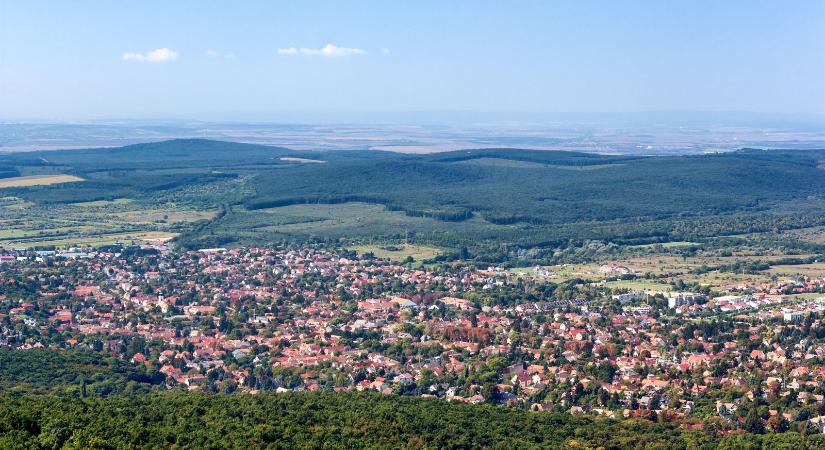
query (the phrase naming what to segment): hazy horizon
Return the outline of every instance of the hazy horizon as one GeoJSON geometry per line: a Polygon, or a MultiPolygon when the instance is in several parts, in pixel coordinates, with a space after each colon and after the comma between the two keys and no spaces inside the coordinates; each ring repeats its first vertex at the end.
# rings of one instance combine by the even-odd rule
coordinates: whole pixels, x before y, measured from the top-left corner
{"type": "Polygon", "coordinates": [[[792,131],[804,130],[825,133],[825,114],[811,113],[786,113],[739,111],[639,111],[617,112],[533,112],[446,110],[291,110],[293,111],[237,112],[226,118],[198,114],[164,117],[110,117],[67,119],[43,117],[0,117],[0,125],[12,126],[25,125],[87,126],[142,127],[196,127],[200,126],[279,127],[355,126],[376,127],[455,127],[469,130],[475,127],[485,127],[492,131],[496,129],[505,130],[518,128],[525,131],[575,126],[587,126],[595,129],[618,127],[671,127],[698,126],[719,128],[738,127],[792,131]]]}

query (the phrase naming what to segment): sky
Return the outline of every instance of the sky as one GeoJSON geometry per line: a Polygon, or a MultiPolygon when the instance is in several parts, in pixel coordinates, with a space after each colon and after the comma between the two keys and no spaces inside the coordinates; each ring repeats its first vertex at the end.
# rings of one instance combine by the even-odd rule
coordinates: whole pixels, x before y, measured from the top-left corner
{"type": "Polygon", "coordinates": [[[73,120],[123,118],[255,119],[277,111],[476,111],[531,112],[740,111],[825,114],[825,1],[524,1],[266,1],[25,1],[0,0],[0,119],[73,120]]]}

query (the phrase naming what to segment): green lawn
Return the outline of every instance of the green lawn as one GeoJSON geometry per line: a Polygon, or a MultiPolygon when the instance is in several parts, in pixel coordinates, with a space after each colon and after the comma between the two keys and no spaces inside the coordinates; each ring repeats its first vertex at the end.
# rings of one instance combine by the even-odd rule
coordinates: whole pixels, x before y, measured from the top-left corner
{"type": "Polygon", "coordinates": [[[380,259],[388,259],[394,261],[404,261],[407,257],[411,257],[416,261],[421,261],[433,258],[442,253],[442,250],[434,247],[419,245],[405,244],[401,245],[362,245],[351,248],[360,255],[370,252],[380,259]]]}
{"type": "Polygon", "coordinates": [[[653,281],[645,280],[622,280],[620,281],[612,281],[603,283],[605,286],[611,288],[624,288],[636,291],[650,290],[659,291],[669,291],[673,288],[669,285],[653,281]]]}
{"type": "Polygon", "coordinates": [[[674,242],[669,242],[654,244],[649,244],[629,246],[631,248],[648,248],[653,247],[657,245],[661,245],[662,247],[667,249],[670,248],[674,248],[692,246],[699,246],[703,244],[697,242],[681,241],[676,241],[674,242]]]}
{"type": "Polygon", "coordinates": [[[114,205],[119,205],[131,203],[134,200],[127,198],[120,198],[112,200],[103,200],[83,202],[73,203],[74,206],[85,207],[100,207],[114,205]]]}

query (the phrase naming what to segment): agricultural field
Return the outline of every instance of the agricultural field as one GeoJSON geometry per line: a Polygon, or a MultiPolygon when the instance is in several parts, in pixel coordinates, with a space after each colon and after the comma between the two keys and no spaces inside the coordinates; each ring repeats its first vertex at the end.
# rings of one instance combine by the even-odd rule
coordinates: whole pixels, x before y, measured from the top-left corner
{"type": "Polygon", "coordinates": [[[32,176],[25,176],[0,179],[0,189],[4,188],[38,186],[43,186],[57,184],[79,182],[85,181],[84,179],[76,176],[68,175],[34,175],[32,176]]]}
{"type": "Polygon", "coordinates": [[[615,281],[612,281],[600,283],[602,286],[613,289],[626,289],[632,291],[669,291],[673,290],[672,286],[664,283],[647,280],[619,280],[615,281]]]}
{"type": "Polygon", "coordinates": [[[540,276],[536,266],[509,268],[509,273],[517,276],[538,277],[554,283],[560,283],[572,280],[583,280],[614,289],[667,291],[673,289],[672,284],[681,282],[703,286],[721,292],[747,285],[756,285],[792,279],[801,275],[813,278],[825,277],[825,263],[799,264],[783,264],[788,260],[806,260],[817,256],[812,254],[792,255],[781,254],[767,255],[733,256],[723,257],[707,254],[685,257],[663,254],[655,254],[650,256],[609,259],[600,264],[587,263],[538,266],[542,271],[540,276]],[[609,267],[626,268],[631,272],[627,275],[600,269],[609,267]],[[750,268],[754,264],[764,268],[757,270],[750,268]],[[737,264],[743,268],[736,270],[737,264]]]}
{"type": "Polygon", "coordinates": [[[321,160],[304,158],[292,157],[280,157],[279,160],[282,161],[292,162],[299,163],[314,163],[316,164],[321,163],[325,163],[326,161],[321,160]]]}
{"type": "MultiPolygon", "coordinates": [[[[143,244],[158,241],[164,242],[174,238],[179,234],[162,231],[139,231],[137,232],[111,233],[104,233],[89,235],[88,236],[72,234],[73,237],[69,237],[61,239],[38,239],[30,242],[24,247],[48,247],[63,248],[111,245],[119,243],[128,244],[143,244]]],[[[9,247],[16,248],[12,243],[9,247]]]]}
{"type": "Polygon", "coordinates": [[[812,264],[790,265],[780,265],[772,266],[769,270],[770,273],[783,276],[804,276],[814,278],[825,277],[825,262],[818,262],[812,264]]]}
{"type": "Polygon", "coordinates": [[[180,209],[174,205],[170,205],[167,209],[158,209],[147,207],[143,209],[130,210],[112,214],[131,223],[141,224],[170,223],[168,224],[193,222],[201,220],[210,220],[216,215],[216,211],[200,211],[189,209],[180,209]]]}
{"type": "Polygon", "coordinates": [[[202,211],[174,204],[166,204],[162,209],[143,201],[124,198],[42,206],[13,197],[4,197],[0,203],[0,248],[27,248],[91,246],[105,245],[121,242],[142,242],[171,239],[179,235],[181,230],[195,222],[209,219],[214,216],[215,211],[202,211]]]}
{"type": "Polygon", "coordinates": [[[698,242],[679,241],[674,242],[667,242],[652,244],[644,244],[640,245],[630,246],[632,248],[652,248],[657,246],[661,246],[663,248],[668,249],[682,247],[700,246],[702,244],[698,242]]]}
{"type": "Polygon", "coordinates": [[[587,171],[598,170],[608,168],[616,168],[621,167],[625,164],[605,164],[601,165],[597,164],[585,165],[560,165],[546,164],[538,162],[497,158],[484,158],[480,158],[458,161],[459,164],[515,168],[540,169],[568,170],[577,171],[587,171]]]}
{"type": "MultiPolygon", "coordinates": [[[[427,217],[414,217],[399,211],[391,211],[384,205],[361,202],[348,202],[332,204],[300,204],[253,210],[246,209],[241,206],[235,206],[205,228],[199,233],[230,237],[234,242],[251,242],[256,244],[285,241],[296,242],[317,240],[341,242],[351,246],[363,245],[378,246],[385,244],[397,245],[406,242],[413,242],[420,248],[440,248],[445,236],[458,236],[454,223],[427,217]]],[[[493,225],[475,217],[462,223],[462,227],[478,234],[492,235],[520,227],[516,225],[493,225]]]]}
{"type": "Polygon", "coordinates": [[[379,258],[398,262],[402,262],[409,258],[419,262],[433,258],[443,253],[442,249],[421,245],[401,244],[399,245],[361,245],[350,248],[362,256],[365,254],[370,253],[379,258]]]}
{"type": "Polygon", "coordinates": [[[789,231],[785,233],[787,236],[818,244],[825,244],[825,227],[819,226],[815,227],[812,227],[789,231]]]}
{"type": "Polygon", "coordinates": [[[126,198],[119,198],[112,200],[99,200],[95,201],[81,202],[73,203],[74,206],[83,207],[100,207],[117,205],[121,205],[130,203],[134,200],[126,198]]]}

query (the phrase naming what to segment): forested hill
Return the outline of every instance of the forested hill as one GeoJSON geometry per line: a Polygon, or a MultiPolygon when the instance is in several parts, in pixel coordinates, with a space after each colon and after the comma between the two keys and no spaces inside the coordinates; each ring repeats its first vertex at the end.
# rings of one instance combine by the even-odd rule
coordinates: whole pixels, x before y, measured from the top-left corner
{"type": "Polygon", "coordinates": [[[768,151],[747,149],[731,153],[668,157],[614,156],[568,152],[507,149],[486,149],[418,155],[365,151],[341,152],[312,152],[257,145],[201,140],[179,140],[117,148],[0,155],[0,176],[57,173],[77,176],[86,181],[58,186],[39,186],[2,189],[2,194],[16,196],[38,204],[83,202],[127,197],[149,201],[159,197],[223,210],[212,223],[200,226],[180,239],[186,245],[263,243],[272,241],[393,239],[404,238],[444,247],[513,245],[518,248],[551,247],[560,243],[593,240],[645,243],[808,226],[823,221],[825,209],[825,151],[768,151]],[[352,203],[381,205],[388,214],[362,213],[351,207],[348,213],[370,218],[367,222],[305,208],[297,212],[283,208],[295,205],[331,205],[352,203]],[[299,227],[299,223],[313,223],[313,227],[299,227]]]}
{"type": "Polygon", "coordinates": [[[716,449],[779,449],[810,450],[824,448],[825,436],[788,433],[763,435],[745,434],[720,437],[701,431],[688,431],[673,424],[636,420],[614,421],[587,416],[524,411],[500,406],[448,403],[440,400],[350,393],[261,394],[248,396],[213,394],[166,393],[141,396],[79,399],[41,396],[13,397],[0,394],[0,448],[178,448],[182,449],[233,448],[241,449],[280,448],[288,449],[311,448],[345,449],[354,448],[427,448],[450,449],[490,448],[511,449],[716,449]]]}

